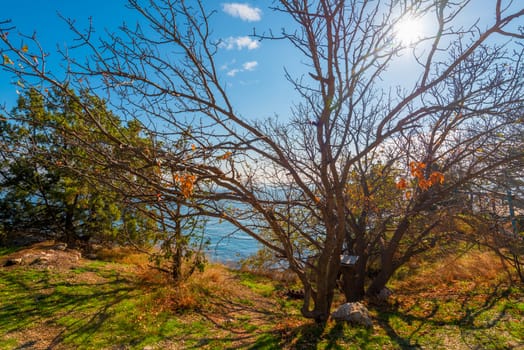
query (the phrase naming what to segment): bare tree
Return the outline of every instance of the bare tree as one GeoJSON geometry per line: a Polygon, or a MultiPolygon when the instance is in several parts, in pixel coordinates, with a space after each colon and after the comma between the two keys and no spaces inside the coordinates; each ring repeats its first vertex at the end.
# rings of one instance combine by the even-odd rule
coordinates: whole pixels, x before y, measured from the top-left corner
{"type": "MultiPolygon", "coordinates": [[[[344,275],[341,285],[349,301],[379,292],[399,266],[449,236],[454,228],[446,226],[455,210],[449,201],[457,191],[494,169],[505,166],[515,155],[502,153],[512,136],[512,126],[522,119],[523,90],[522,47],[513,45],[524,38],[523,32],[514,28],[524,13],[516,4],[499,0],[492,5],[494,18],[485,28],[475,23],[466,28],[455,21],[471,2],[427,1],[278,1],[274,10],[287,14],[296,26],[294,31],[257,36],[262,39],[285,39],[296,49],[307,71],[302,77],[286,76],[302,99],[295,105],[289,122],[251,120],[237,113],[220,76],[215,58],[221,44],[211,34],[212,16],[201,1],[129,1],[129,5],[141,14],[143,21],[132,27],[123,25],[120,32],[95,40],[92,27],[83,32],[68,21],[80,45],[93,53],[84,61],[63,55],[68,64],[65,78],[59,79],[44,68],[45,54],[33,37],[25,37],[32,44],[21,48],[3,33],[4,69],[17,75],[21,84],[38,83],[105,94],[119,115],[140,120],[157,147],[156,155],[143,153],[159,169],[158,176],[143,177],[139,169],[130,169],[166,198],[186,198],[177,179],[191,179],[191,200],[183,203],[200,215],[219,217],[251,235],[285,261],[305,285],[303,315],[320,321],[327,320],[340,274],[344,275]],[[435,31],[407,47],[396,38],[397,24],[409,17],[425,17],[433,22],[435,31]],[[390,87],[384,79],[400,55],[411,55],[413,82],[390,87]],[[340,258],[342,254],[358,256],[354,268],[341,270],[340,258]],[[377,270],[370,280],[369,268],[377,270]],[[495,38],[502,38],[503,44],[496,44],[495,38]]],[[[123,164],[113,156],[110,164],[118,170],[123,164]]],[[[113,141],[126,149],[126,140],[118,137],[113,141]]],[[[93,113],[88,116],[96,122],[99,116],[93,113]]]]}

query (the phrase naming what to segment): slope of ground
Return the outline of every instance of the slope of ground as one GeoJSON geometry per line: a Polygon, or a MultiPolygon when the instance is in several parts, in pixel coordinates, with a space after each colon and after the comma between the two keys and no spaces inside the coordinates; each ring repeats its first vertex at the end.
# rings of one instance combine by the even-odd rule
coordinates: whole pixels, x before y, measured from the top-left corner
{"type": "Polygon", "coordinates": [[[472,260],[494,265],[492,258],[480,255],[439,267],[438,262],[409,272],[410,278],[401,278],[394,283],[395,295],[390,305],[371,308],[375,326],[369,329],[330,322],[323,328],[299,316],[299,302],[286,299],[279,284],[266,278],[213,265],[177,287],[171,286],[158,271],[148,269],[142,257],[125,254],[115,261],[87,260],[76,251],[47,241],[18,251],[4,251],[0,259],[0,271],[0,349],[476,349],[524,349],[524,295],[521,289],[506,283],[497,266],[476,270],[466,262],[472,260]]]}

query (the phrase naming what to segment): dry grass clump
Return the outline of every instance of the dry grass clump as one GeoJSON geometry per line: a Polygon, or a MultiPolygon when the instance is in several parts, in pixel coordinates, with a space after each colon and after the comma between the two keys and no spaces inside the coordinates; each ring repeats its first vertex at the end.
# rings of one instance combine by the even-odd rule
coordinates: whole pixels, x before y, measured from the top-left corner
{"type": "Polygon", "coordinates": [[[132,265],[136,265],[140,267],[144,267],[148,265],[149,261],[148,255],[132,247],[120,246],[122,247],[105,248],[101,248],[96,250],[96,258],[103,261],[113,262],[132,265]]]}
{"type": "Polygon", "coordinates": [[[467,251],[459,255],[449,255],[429,264],[419,266],[411,271],[410,275],[405,277],[403,281],[398,282],[397,288],[403,290],[418,291],[431,289],[444,291],[457,284],[462,284],[464,287],[469,284],[471,288],[481,285],[487,285],[500,283],[502,279],[507,278],[505,271],[506,268],[498,256],[491,251],[474,249],[467,251]]]}
{"type": "Polygon", "coordinates": [[[270,269],[256,268],[252,268],[248,266],[243,266],[240,270],[241,272],[245,272],[253,274],[259,276],[265,277],[276,282],[279,282],[284,285],[289,286],[299,285],[300,281],[294,272],[289,269],[270,269]]]}
{"type": "Polygon", "coordinates": [[[500,259],[493,253],[489,251],[473,251],[469,253],[462,255],[457,258],[450,261],[442,260],[436,268],[435,274],[437,278],[436,281],[443,283],[468,280],[471,281],[480,281],[497,280],[504,268],[500,259]]]}
{"type": "MultiPolygon", "coordinates": [[[[97,259],[133,266],[137,270],[140,287],[154,299],[154,303],[158,306],[158,311],[180,312],[187,310],[196,310],[208,306],[215,299],[232,299],[240,293],[238,282],[235,278],[234,274],[223,265],[211,264],[206,265],[203,271],[196,271],[186,279],[175,283],[168,272],[169,268],[169,263],[158,266],[150,260],[148,254],[140,252],[131,247],[116,247],[112,248],[101,248],[96,251],[97,259]]],[[[188,275],[189,266],[182,265],[183,274],[188,275]]]]}
{"type": "Polygon", "coordinates": [[[185,283],[191,292],[200,294],[202,298],[209,300],[209,298],[231,298],[239,294],[238,284],[233,273],[223,266],[214,264],[212,265],[207,265],[203,271],[194,273],[185,283]]]}
{"type": "Polygon", "coordinates": [[[154,294],[155,302],[161,310],[178,312],[201,309],[205,307],[209,308],[212,302],[218,299],[232,299],[239,295],[242,291],[238,288],[239,284],[234,282],[235,276],[226,267],[219,265],[207,265],[202,272],[197,271],[186,280],[175,283],[173,281],[167,273],[151,267],[143,271],[140,277],[144,289],[149,289],[150,292],[154,294]]]}

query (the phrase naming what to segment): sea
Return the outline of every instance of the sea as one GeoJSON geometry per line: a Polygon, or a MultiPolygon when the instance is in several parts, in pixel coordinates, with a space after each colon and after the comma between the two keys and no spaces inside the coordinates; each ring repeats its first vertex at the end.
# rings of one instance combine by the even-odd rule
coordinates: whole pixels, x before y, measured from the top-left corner
{"type": "Polygon", "coordinates": [[[207,249],[206,254],[209,260],[213,262],[219,262],[227,265],[238,266],[242,260],[256,253],[262,246],[259,242],[244,232],[236,231],[233,225],[226,221],[221,221],[212,219],[206,224],[205,231],[205,237],[209,239],[210,243],[207,249]]]}

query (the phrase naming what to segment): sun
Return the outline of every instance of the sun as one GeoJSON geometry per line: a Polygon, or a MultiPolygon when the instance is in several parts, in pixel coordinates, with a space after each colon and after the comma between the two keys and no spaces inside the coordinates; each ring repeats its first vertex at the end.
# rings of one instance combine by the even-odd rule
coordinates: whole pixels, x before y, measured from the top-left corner
{"type": "Polygon", "coordinates": [[[403,46],[410,46],[414,44],[423,37],[423,25],[421,19],[416,18],[412,17],[407,17],[396,24],[395,29],[395,36],[398,42],[403,46]]]}

